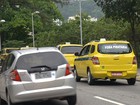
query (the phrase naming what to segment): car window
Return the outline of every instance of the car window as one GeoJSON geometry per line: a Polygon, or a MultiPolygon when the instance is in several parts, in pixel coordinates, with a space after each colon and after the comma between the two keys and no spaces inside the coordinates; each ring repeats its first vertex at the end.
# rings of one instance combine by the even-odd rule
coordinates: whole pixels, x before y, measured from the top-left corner
{"type": "Polygon", "coordinates": [[[61,54],[57,52],[45,52],[41,53],[37,53],[24,55],[19,58],[16,64],[16,69],[23,69],[30,70],[31,67],[40,66],[44,65],[49,67],[52,68],[56,68],[60,65],[65,64],[67,64],[67,62],[61,54]]]}
{"type": "Polygon", "coordinates": [[[60,46],[56,47],[60,50],[60,46]]]}
{"type": "Polygon", "coordinates": [[[99,53],[108,54],[125,54],[133,52],[132,51],[132,50],[129,44],[125,44],[124,42],[124,44],[120,43],[114,43],[116,44],[112,43],[108,43],[110,44],[99,44],[98,47],[98,51],[99,53]]]}
{"type": "Polygon", "coordinates": [[[83,49],[80,54],[81,56],[86,55],[88,54],[90,49],[90,45],[87,46],[86,45],[83,49]]]}
{"type": "Polygon", "coordinates": [[[79,52],[81,51],[82,47],[83,46],[64,46],[61,48],[61,52],[64,54],[74,54],[76,52],[80,53],[79,52]]]}
{"type": "Polygon", "coordinates": [[[95,49],[95,47],[96,46],[92,45],[90,53],[94,53],[95,49]]]}
{"type": "Polygon", "coordinates": [[[15,58],[16,57],[12,54],[9,54],[6,58],[2,65],[2,71],[4,71],[10,68],[15,58]]]}
{"type": "Polygon", "coordinates": [[[5,71],[6,69],[6,61],[5,59],[2,63],[1,73],[5,71]]]}
{"type": "Polygon", "coordinates": [[[12,54],[10,54],[8,58],[7,65],[6,64],[7,67],[5,68],[9,69],[11,66],[15,58],[16,57],[12,54]]]}

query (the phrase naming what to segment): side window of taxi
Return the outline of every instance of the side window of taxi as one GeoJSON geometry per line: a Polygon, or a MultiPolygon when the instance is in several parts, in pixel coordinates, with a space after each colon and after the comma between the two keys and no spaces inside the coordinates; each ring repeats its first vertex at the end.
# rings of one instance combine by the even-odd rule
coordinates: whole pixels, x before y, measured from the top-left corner
{"type": "Polygon", "coordinates": [[[95,47],[96,46],[92,45],[90,53],[94,53],[95,49],[95,47]]]}
{"type": "Polygon", "coordinates": [[[60,46],[56,47],[60,50],[61,47],[60,46]]]}
{"type": "Polygon", "coordinates": [[[1,72],[5,71],[10,68],[15,58],[15,56],[11,54],[9,54],[5,60],[3,64],[1,72]]]}
{"type": "Polygon", "coordinates": [[[90,45],[86,45],[88,46],[85,46],[82,50],[80,54],[80,56],[83,56],[88,54],[90,49],[90,45]]]}

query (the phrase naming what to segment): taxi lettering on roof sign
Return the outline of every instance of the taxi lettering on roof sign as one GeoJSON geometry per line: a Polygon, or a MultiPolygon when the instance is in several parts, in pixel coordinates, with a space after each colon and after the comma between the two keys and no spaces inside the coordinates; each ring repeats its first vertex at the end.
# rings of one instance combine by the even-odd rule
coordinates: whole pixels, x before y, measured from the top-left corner
{"type": "Polygon", "coordinates": [[[112,45],[114,46],[105,46],[105,49],[113,49],[111,48],[118,49],[127,49],[127,46],[121,45],[116,46],[118,45],[116,45],[112,45]]]}
{"type": "Polygon", "coordinates": [[[105,40],[96,41],[92,41],[86,44],[83,48],[80,53],[77,53],[75,54],[77,57],[74,62],[74,68],[75,78],[78,83],[84,76],[84,78],[87,77],[88,85],[95,84],[95,81],[99,79],[110,79],[110,81],[114,82],[118,79],[126,79],[129,85],[134,85],[136,81],[137,67],[137,62],[136,57],[133,51],[133,49],[131,45],[128,41],[107,41],[104,39],[105,40]]]}

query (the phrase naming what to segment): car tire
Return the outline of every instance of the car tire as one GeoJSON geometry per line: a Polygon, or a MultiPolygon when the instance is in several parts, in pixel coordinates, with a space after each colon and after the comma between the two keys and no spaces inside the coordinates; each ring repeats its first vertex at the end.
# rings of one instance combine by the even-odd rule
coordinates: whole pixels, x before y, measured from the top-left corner
{"type": "Polygon", "coordinates": [[[9,94],[7,94],[7,105],[14,105],[11,101],[9,94]]]}
{"type": "Polygon", "coordinates": [[[95,81],[91,74],[90,70],[88,70],[87,76],[88,74],[87,79],[89,85],[93,85],[95,81]]]}
{"type": "Polygon", "coordinates": [[[136,79],[137,78],[129,78],[131,79],[127,79],[128,84],[131,85],[135,85],[136,79]]]}
{"type": "Polygon", "coordinates": [[[116,79],[110,79],[111,82],[116,82],[116,79]]]}
{"type": "Polygon", "coordinates": [[[5,105],[5,101],[0,97],[0,105],[5,105]]]}
{"type": "Polygon", "coordinates": [[[71,96],[67,97],[67,99],[68,105],[76,105],[77,100],[77,96],[75,95],[73,96],[71,96]]]}
{"type": "Polygon", "coordinates": [[[74,71],[74,75],[76,82],[80,82],[81,78],[78,76],[76,68],[74,71]]]}

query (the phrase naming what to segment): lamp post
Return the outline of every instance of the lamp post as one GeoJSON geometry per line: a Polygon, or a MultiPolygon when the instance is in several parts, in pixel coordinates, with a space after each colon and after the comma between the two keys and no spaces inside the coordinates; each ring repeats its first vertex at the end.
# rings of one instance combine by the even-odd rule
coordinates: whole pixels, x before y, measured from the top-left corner
{"type": "Polygon", "coordinates": [[[82,21],[81,10],[82,12],[81,5],[81,0],[79,0],[79,4],[80,14],[80,34],[81,44],[83,44],[82,33],[82,21]]]}
{"type": "MultiPolygon", "coordinates": [[[[0,52],[1,50],[1,45],[2,47],[1,38],[1,34],[0,37],[0,52]]],[[[2,23],[6,22],[6,21],[2,19],[1,21],[0,19],[0,23],[2,23]]]]}
{"type": "Polygon", "coordinates": [[[36,11],[32,13],[32,31],[33,43],[33,47],[35,47],[35,42],[34,29],[34,14],[37,14],[41,12],[38,11],[36,11]]]}

